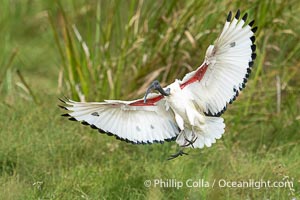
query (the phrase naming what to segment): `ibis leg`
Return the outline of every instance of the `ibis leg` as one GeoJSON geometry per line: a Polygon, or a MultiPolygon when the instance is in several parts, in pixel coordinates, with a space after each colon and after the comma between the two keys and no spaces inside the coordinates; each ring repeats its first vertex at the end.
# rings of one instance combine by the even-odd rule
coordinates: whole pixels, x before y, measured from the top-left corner
{"type": "Polygon", "coordinates": [[[195,147],[193,145],[198,138],[198,137],[194,135],[194,131],[193,134],[194,137],[191,139],[193,140],[189,140],[186,136],[185,131],[183,134],[185,135],[183,135],[185,139],[187,142],[187,144],[180,146],[183,147],[188,147],[190,144],[192,147],[193,148],[195,147]]]}
{"type": "Polygon", "coordinates": [[[191,140],[186,139],[186,140],[188,143],[184,145],[180,146],[183,147],[189,147],[187,146],[191,145],[193,149],[195,147],[193,145],[198,138],[196,136],[195,139],[191,140]]]}

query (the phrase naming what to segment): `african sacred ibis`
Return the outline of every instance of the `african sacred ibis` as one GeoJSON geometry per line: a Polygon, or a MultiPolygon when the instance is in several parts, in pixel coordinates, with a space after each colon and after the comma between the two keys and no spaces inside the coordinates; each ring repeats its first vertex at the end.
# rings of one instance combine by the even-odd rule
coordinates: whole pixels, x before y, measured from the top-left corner
{"type": "MultiPolygon", "coordinates": [[[[254,20],[246,25],[247,13],[240,19],[240,11],[238,10],[232,20],[232,13],[229,12],[223,29],[220,35],[213,45],[210,45],[207,50],[204,61],[196,70],[186,74],[182,80],[177,80],[164,88],[161,87],[158,81],[154,81],[147,90],[144,98],[131,101],[105,100],[105,102],[76,102],[69,99],[62,100],[65,105],[61,106],[70,112],[62,115],[70,118],[68,119],[79,121],[109,135],[115,135],[117,139],[123,140],[135,144],[142,144],[175,140],[182,147],[202,148],[205,146],[209,147],[219,139],[224,132],[225,125],[223,120],[220,116],[225,110],[228,103],[232,103],[236,98],[241,90],[244,88],[250,73],[253,62],[256,57],[255,51],[256,49],[254,32],[255,34],[257,27],[252,28],[254,20]],[[152,90],[156,90],[160,93],[152,93],[152,90]]],[[[181,151],[172,157],[176,157],[185,153],[181,151]]]]}

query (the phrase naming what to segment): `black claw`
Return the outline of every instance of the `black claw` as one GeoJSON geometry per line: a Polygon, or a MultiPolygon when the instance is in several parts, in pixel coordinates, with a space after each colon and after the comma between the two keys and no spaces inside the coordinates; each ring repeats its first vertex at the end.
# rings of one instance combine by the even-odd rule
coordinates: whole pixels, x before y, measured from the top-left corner
{"type": "Polygon", "coordinates": [[[171,160],[176,158],[180,156],[186,155],[190,155],[187,153],[183,152],[183,150],[180,150],[180,151],[176,153],[171,155],[167,160],[171,160]]]}
{"type": "Polygon", "coordinates": [[[227,22],[230,22],[231,21],[232,13],[231,11],[230,11],[227,17],[227,22]]]}
{"type": "Polygon", "coordinates": [[[240,10],[238,9],[236,14],[235,17],[237,19],[239,19],[240,15],[240,10]]]}
{"type": "Polygon", "coordinates": [[[243,21],[246,22],[248,15],[246,12],[242,18],[243,21]]]}

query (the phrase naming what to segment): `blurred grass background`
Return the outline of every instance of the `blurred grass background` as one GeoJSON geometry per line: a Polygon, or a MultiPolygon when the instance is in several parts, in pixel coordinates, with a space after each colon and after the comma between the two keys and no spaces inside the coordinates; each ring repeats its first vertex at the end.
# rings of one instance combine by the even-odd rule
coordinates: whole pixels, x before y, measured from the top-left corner
{"type": "Polygon", "coordinates": [[[216,1],[148,1],[144,0],[120,1],[90,1],[82,0],[50,1],[22,0],[20,1],[1,1],[0,14],[0,92],[1,96],[0,105],[0,199],[294,199],[300,199],[300,113],[299,89],[300,65],[300,5],[298,1],[216,1]],[[235,103],[229,107],[223,116],[226,122],[226,132],[223,138],[210,148],[187,150],[190,155],[166,162],[169,155],[177,151],[177,146],[174,142],[161,145],[157,144],[137,146],[124,143],[85,127],[68,121],[60,117],[61,112],[57,107],[57,98],[63,94],[73,98],[93,101],[113,98],[126,100],[141,97],[150,83],[157,78],[164,85],[171,83],[176,78],[182,78],[184,74],[194,69],[202,63],[206,49],[217,37],[220,32],[229,11],[235,12],[238,8],[249,13],[249,18],[256,20],[256,24],[259,28],[257,34],[257,59],[246,88],[235,103]],[[293,181],[294,188],[183,188],[178,190],[174,188],[144,187],[144,180],[173,178],[182,181],[189,179],[204,179],[212,183],[214,179],[238,180],[259,179],[277,181],[286,180],[293,181]]]}

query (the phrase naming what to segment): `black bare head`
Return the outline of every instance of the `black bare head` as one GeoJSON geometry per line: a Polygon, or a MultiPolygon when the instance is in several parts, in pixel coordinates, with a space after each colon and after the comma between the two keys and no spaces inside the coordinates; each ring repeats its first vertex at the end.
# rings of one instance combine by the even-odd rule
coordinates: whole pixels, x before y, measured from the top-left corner
{"type": "Polygon", "coordinates": [[[147,90],[144,98],[144,103],[148,102],[147,101],[147,96],[152,90],[156,90],[161,94],[164,96],[169,96],[170,94],[170,90],[169,88],[166,90],[163,89],[160,84],[159,81],[156,80],[152,82],[152,83],[147,90]]]}

